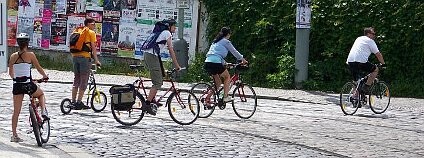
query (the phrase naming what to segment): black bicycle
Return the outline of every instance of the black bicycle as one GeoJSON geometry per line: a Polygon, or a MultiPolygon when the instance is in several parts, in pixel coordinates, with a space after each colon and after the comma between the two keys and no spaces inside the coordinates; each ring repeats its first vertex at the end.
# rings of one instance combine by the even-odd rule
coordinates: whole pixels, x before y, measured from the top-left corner
{"type": "MultiPolygon", "coordinates": [[[[368,104],[373,112],[376,114],[382,114],[387,110],[390,103],[390,97],[391,99],[389,87],[385,82],[380,80],[376,77],[370,88],[370,94],[365,94],[361,89],[362,85],[366,82],[370,74],[369,74],[364,77],[355,82],[356,81],[347,82],[342,88],[340,95],[340,106],[343,113],[347,115],[352,115],[360,108],[368,104]]],[[[385,68],[380,64],[375,65],[379,68],[380,72],[385,68]]]]}
{"type": "MultiPolygon", "coordinates": [[[[96,80],[94,75],[97,70],[97,65],[93,64],[92,65],[92,69],[90,70],[90,74],[88,82],[88,86],[86,103],[91,105],[91,109],[96,112],[100,112],[104,110],[106,108],[107,102],[107,98],[105,93],[97,88],[96,80]]],[[[74,105],[69,98],[66,98],[62,100],[60,107],[62,113],[64,114],[68,114],[70,113],[72,109],[74,109],[79,108],[74,105]]]]}

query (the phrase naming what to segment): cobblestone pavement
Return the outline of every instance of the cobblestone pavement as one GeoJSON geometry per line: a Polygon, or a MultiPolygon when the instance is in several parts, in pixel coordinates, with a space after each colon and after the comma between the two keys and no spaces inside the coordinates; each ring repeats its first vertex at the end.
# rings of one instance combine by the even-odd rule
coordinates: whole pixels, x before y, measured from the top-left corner
{"type": "MultiPolygon", "coordinates": [[[[353,116],[344,116],[337,104],[338,95],[315,92],[254,88],[263,99],[258,100],[258,110],[252,118],[247,120],[240,119],[235,115],[230,106],[223,110],[216,110],[212,116],[206,119],[198,119],[194,124],[186,126],[179,125],[172,121],[165,108],[160,108],[157,116],[146,115],[139,124],[129,127],[122,126],[114,120],[110,110],[110,104],[102,113],[95,113],[91,110],[84,110],[72,111],[70,115],[64,115],[60,113],[59,105],[62,99],[70,96],[71,84],[61,84],[56,81],[64,83],[72,81],[71,73],[48,70],[52,82],[40,84],[47,96],[49,113],[51,118],[51,137],[43,152],[62,157],[85,157],[89,156],[98,157],[424,157],[424,116],[424,99],[400,98],[392,98],[391,105],[386,113],[379,115],[373,114],[370,109],[362,108],[353,116]],[[86,156],[72,154],[76,152],[85,152],[86,156]]],[[[9,138],[12,108],[11,80],[1,80],[0,87],[0,136],[9,138]]],[[[120,77],[108,75],[97,75],[96,79],[107,86],[100,87],[109,97],[107,84],[119,84],[130,83],[135,77],[120,77]]],[[[24,105],[18,126],[19,133],[25,137],[25,144],[35,144],[32,134],[26,134],[29,129],[27,107],[24,105]]],[[[32,152],[37,152],[37,147],[29,145],[32,152]]],[[[188,84],[179,84],[178,87],[188,87],[188,84]]],[[[8,78],[1,74],[0,78],[8,78]]],[[[0,150],[13,150],[9,148],[0,150]]]]}

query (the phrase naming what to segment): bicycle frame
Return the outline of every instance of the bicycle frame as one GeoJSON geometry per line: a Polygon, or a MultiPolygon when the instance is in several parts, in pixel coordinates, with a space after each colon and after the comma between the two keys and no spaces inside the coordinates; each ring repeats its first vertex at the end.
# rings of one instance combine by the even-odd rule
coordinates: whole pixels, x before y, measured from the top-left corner
{"type": "MultiPolygon", "coordinates": [[[[35,97],[32,96],[28,94],[30,97],[30,105],[29,107],[34,109],[34,113],[36,117],[37,121],[39,124],[43,123],[43,120],[40,116],[37,109],[40,105],[35,102],[37,102],[35,97]]],[[[30,121],[30,118],[29,119],[30,121]]]]}
{"type": "MultiPolygon", "coordinates": [[[[149,79],[143,79],[140,75],[138,79],[133,83],[136,84],[138,83],[138,85],[135,85],[137,91],[141,91],[139,90],[142,89],[144,94],[144,96],[147,100],[148,95],[146,89],[147,89],[145,85],[144,86],[144,82],[150,82],[153,80],[149,79]]],[[[171,83],[171,86],[166,90],[165,94],[161,95],[157,100],[156,98],[156,102],[160,102],[168,93],[177,92],[177,89],[174,82],[174,80],[172,77],[169,79],[165,79],[162,81],[166,82],[171,83]]],[[[171,76],[173,72],[167,72],[168,76],[171,76]]],[[[138,71],[137,69],[137,75],[138,73],[139,69],[138,71]]],[[[167,106],[166,104],[165,107],[167,106]]]]}
{"type": "Polygon", "coordinates": [[[96,71],[90,70],[89,82],[88,86],[87,97],[88,95],[86,102],[87,100],[87,105],[89,104],[89,100],[91,95],[91,92],[93,92],[93,89],[94,91],[98,97],[95,98],[97,102],[100,102],[100,92],[97,88],[96,81],[95,82],[94,72],[96,71]]]}

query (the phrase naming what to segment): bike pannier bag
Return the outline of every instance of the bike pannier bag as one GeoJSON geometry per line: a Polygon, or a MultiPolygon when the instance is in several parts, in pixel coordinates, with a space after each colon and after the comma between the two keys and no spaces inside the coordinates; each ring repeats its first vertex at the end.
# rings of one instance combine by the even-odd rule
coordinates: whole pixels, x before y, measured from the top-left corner
{"type": "Polygon", "coordinates": [[[130,84],[125,84],[127,85],[118,85],[112,86],[109,90],[109,91],[111,95],[111,106],[115,107],[112,109],[117,110],[122,110],[122,111],[131,109],[131,108],[135,103],[135,97],[136,97],[135,93],[135,89],[134,85],[130,84]]]}

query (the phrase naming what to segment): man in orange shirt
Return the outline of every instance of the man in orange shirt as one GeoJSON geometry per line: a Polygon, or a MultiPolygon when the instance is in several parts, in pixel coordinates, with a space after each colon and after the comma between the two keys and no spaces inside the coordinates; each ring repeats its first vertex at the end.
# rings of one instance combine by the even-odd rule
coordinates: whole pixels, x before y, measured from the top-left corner
{"type": "Polygon", "coordinates": [[[85,27],[89,28],[89,32],[88,35],[85,40],[85,43],[89,43],[91,50],[91,52],[84,51],[73,53],[71,53],[73,57],[74,78],[72,92],[72,100],[73,104],[75,107],[75,109],[89,109],[90,107],[86,105],[82,102],[82,98],[87,87],[89,75],[91,67],[91,57],[93,57],[96,65],[100,66],[101,64],[98,59],[97,55],[96,46],[96,33],[93,31],[95,27],[95,21],[92,19],[86,19],[84,22],[85,27]]]}

